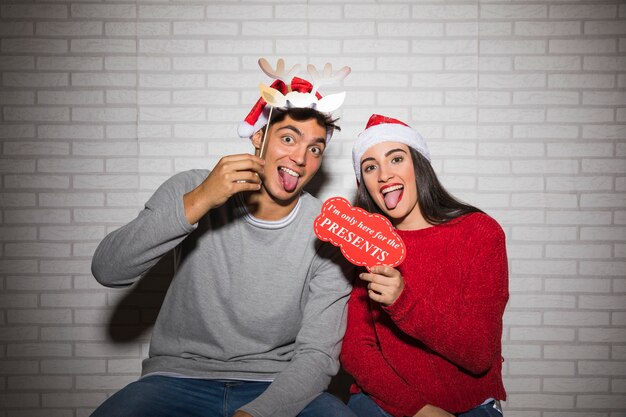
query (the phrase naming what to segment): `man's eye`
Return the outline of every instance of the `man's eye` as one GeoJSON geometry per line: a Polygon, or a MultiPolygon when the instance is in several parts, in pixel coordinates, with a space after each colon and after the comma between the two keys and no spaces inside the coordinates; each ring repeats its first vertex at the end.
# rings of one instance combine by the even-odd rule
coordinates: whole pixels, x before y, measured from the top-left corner
{"type": "Polygon", "coordinates": [[[323,151],[323,149],[319,147],[315,146],[315,147],[310,148],[310,150],[314,155],[318,156],[322,155],[323,151]]]}
{"type": "Polygon", "coordinates": [[[282,136],[282,141],[288,143],[293,143],[294,139],[292,137],[288,136],[284,136],[283,138],[282,136]]]}

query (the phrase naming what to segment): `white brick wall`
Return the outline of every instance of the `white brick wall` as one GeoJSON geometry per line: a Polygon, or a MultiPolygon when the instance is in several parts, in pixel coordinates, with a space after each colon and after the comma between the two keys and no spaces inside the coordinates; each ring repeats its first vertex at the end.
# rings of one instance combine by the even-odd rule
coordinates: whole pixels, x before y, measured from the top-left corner
{"type": "Polygon", "coordinates": [[[373,111],[409,121],[428,138],[437,171],[452,192],[482,207],[500,221],[508,236],[511,299],[505,316],[504,375],[509,397],[504,409],[510,417],[626,417],[626,77],[626,4],[612,0],[516,0],[324,1],[192,0],[91,1],[5,0],[0,3],[0,205],[0,417],[37,416],[84,417],[113,392],[137,377],[167,280],[169,259],[159,264],[151,279],[129,290],[104,290],[90,275],[90,256],[105,234],[133,218],[153,190],[167,177],[183,169],[211,166],[224,154],[249,150],[247,143],[235,137],[235,128],[256,99],[258,82],[267,81],[255,63],[258,57],[286,57],[287,63],[351,65],[354,73],[343,84],[349,95],[341,113],[343,130],[334,138],[325,161],[326,182],[319,187],[318,197],[352,196],[354,182],[350,160],[351,142],[373,111]]]}

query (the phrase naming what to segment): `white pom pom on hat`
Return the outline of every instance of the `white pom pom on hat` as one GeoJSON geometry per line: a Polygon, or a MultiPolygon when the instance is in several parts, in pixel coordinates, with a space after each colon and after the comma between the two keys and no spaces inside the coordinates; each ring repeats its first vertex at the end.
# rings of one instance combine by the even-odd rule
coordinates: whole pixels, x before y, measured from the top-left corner
{"type": "Polygon", "coordinates": [[[361,179],[361,169],[360,164],[362,155],[371,147],[377,144],[385,142],[397,142],[402,143],[416,150],[429,161],[431,160],[430,153],[426,143],[422,136],[415,130],[402,121],[389,117],[377,114],[373,114],[369,119],[364,130],[357,138],[354,144],[352,152],[354,172],[359,183],[361,179]]]}

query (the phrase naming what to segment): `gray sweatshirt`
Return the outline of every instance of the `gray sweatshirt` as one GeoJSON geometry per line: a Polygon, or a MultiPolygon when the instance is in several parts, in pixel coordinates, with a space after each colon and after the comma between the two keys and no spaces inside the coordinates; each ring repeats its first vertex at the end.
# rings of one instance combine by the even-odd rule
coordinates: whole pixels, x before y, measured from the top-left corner
{"type": "Polygon", "coordinates": [[[184,216],[183,195],[198,186],[210,173],[205,170],[194,170],[178,174],[166,181],[149,200],[136,219],[105,237],[94,254],[91,271],[99,282],[107,286],[123,286],[132,284],[170,250],[175,249],[176,270],[153,330],[149,356],[143,363],[143,374],[164,373],[187,377],[215,379],[244,379],[273,381],[265,392],[241,409],[257,417],[294,416],[328,386],[330,379],[338,370],[338,357],[345,328],[352,270],[336,248],[317,239],[313,232],[313,221],[320,211],[321,203],[309,194],[303,193],[296,208],[283,220],[269,222],[253,218],[247,211],[240,196],[235,196],[222,206],[211,211],[195,225],[190,225],[184,216]]]}

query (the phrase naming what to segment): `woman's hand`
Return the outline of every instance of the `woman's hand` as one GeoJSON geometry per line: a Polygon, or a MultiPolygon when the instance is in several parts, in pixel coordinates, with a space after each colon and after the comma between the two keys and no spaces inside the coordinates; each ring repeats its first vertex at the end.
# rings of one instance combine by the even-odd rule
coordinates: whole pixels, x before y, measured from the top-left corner
{"type": "Polygon", "coordinates": [[[454,417],[453,415],[442,409],[431,405],[426,405],[416,413],[413,417],[454,417]]]}
{"type": "Polygon", "coordinates": [[[239,410],[235,412],[235,414],[231,417],[253,417],[253,416],[246,412],[239,410]]]}
{"type": "Polygon", "coordinates": [[[370,273],[360,273],[359,278],[368,283],[368,295],[372,300],[380,303],[386,306],[393,304],[400,295],[404,287],[404,280],[400,273],[397,269],[387,266],[375,266],[370,269],[370,273]]]}

